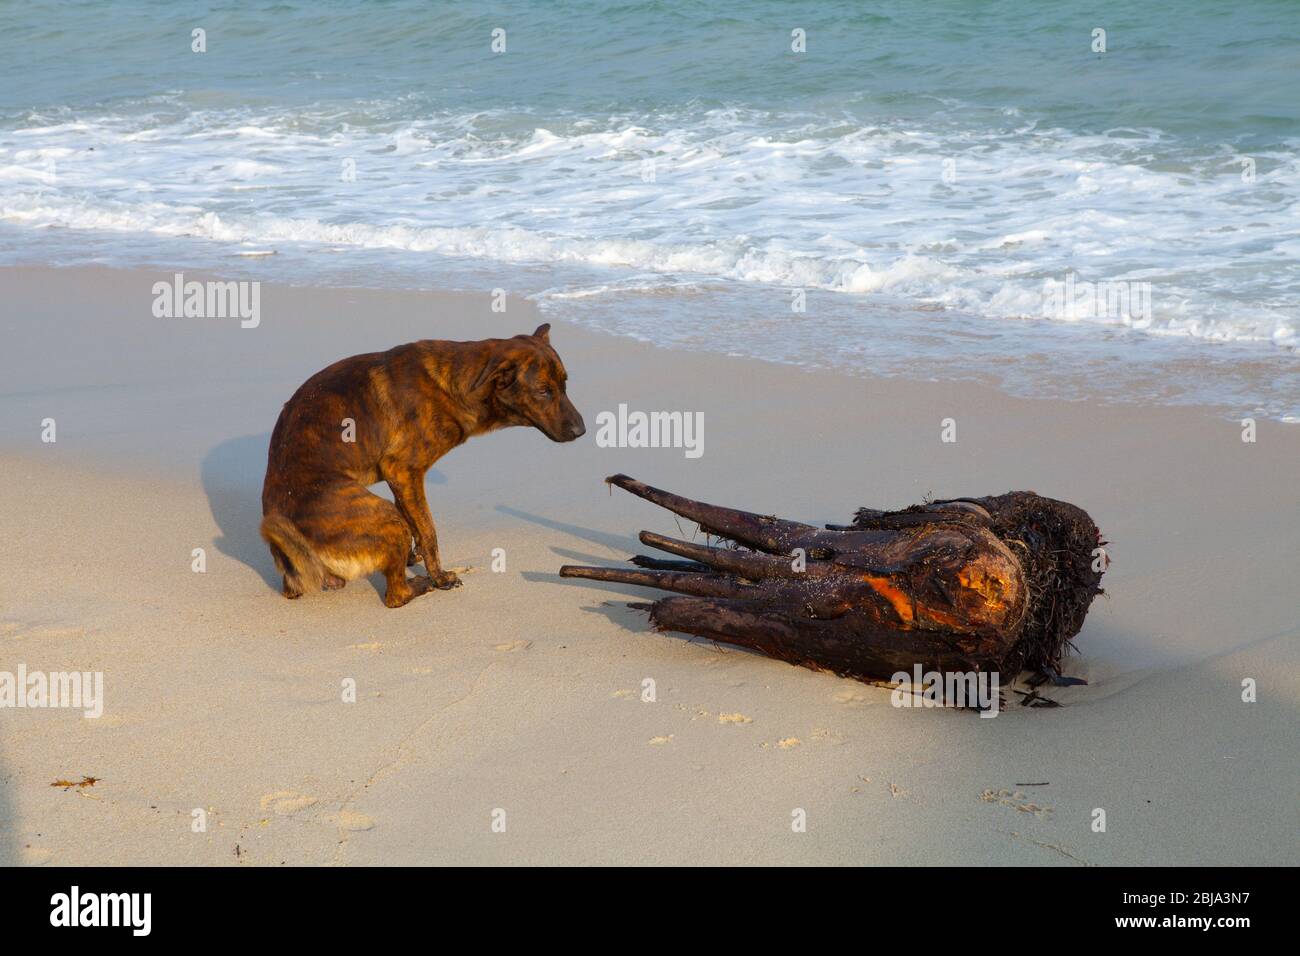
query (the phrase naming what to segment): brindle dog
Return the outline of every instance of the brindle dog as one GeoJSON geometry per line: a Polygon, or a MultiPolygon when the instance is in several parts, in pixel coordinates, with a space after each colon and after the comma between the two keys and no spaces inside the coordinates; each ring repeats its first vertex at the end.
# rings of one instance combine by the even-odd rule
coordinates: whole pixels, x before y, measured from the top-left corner
{"type": "Polygon", "coordinates": [[[509,426],[533,426],[555,442],[571,442],[585,433],[583,418],[565,394],[566,370],[549,342],[549,324],[528,335],[468,342],[426,340],[341,360],[310,377],[285,404],[272,434],[264,487],[261,532],[283,577],[283,595],[295,599],[305,592],[343,587],[346,582],[382,570],[387,582],[385,605],[396,608],[435,588],[448,589],[460,585],[459,577],[441,567],[435,528],[425,496],[425,473],[438,459],[473,436],[509,426]],[[382,480],[391,487],[395,504],[373,493],[367,487],[382,480]],[[408,579],[405,568],[422,560],[429,574],[408,579]]]}

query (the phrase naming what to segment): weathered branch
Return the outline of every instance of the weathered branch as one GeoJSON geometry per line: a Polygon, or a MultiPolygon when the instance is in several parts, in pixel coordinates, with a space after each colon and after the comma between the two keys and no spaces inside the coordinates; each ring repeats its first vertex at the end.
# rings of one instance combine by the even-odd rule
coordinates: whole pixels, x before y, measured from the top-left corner
{"type": "Polygon", "coordinates": [[[657,628],[687,632],[751,648],[786,661],[868,681],[884,680],[919,663],[926,670],[953,671],[999,670],[1011,678],[1023,668],[1054,672],[1071,638],[1079,631],[1092,599],[1101,591],[1095,551],[1103,542],[1089,515],[1072,505],[1024,491],[983,498],[946,499],[897,511],[860,509],[851,525],[825,528],[691,500],[617,474],[606,481],[700,524],[703,530],[743,547],[711,547],[642,531],[641,542],[686,560],[633,557],[640,570],[563,566],[560,575],[677,591],[688,596],[663,598],[646,607],[657,628]]]}

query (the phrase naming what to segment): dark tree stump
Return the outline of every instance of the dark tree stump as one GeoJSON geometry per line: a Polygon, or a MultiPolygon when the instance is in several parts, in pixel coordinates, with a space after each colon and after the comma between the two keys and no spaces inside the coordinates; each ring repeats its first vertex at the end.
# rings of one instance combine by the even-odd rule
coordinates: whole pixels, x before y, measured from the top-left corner
{"type": "Polygon", "coordinates": [[[824,528],[694,501],[616,474],[605,481],[697,522],[702,530],[735,546],[713,547],[641,532],[641,542],[678,557],[675,561],[636,555],[636,568],[561,567],[560,576],[656,587],[685,595],[642,604],[656,628],[680,631],[751,648],[785,661],[866,681],[888,680],[898,671],[998,671],[1011,680],[1024,669],[1054,673],[1100,587],[1105,560],[1100,533],[1087,513],[1073,505],[1027,492],[936,501],[897,511],[859,510],[851,525],[824,528]]]}

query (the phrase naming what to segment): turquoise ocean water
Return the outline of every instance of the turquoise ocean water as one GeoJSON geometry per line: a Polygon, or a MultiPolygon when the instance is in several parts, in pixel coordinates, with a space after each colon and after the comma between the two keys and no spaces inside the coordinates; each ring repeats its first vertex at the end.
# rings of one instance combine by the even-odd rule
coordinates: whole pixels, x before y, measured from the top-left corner
{"type": "Polygon", "coordinates": [[[1235,413],[1300,418],[1300,2],[1046,2],[431,3],[403,2],[260,3],[0,3],[0,261],[183,265],[288,282],[512,289],[560,317],[652,341],[850,371],[991,381],[1020,394],[1218,405],[1235,413]],[[1045,289],[1067,277],[1134,292],[1127,307],[1044,311],[1045,289]],[[192,51],[194,29],[206,31],[206,53],[192,51]]]}

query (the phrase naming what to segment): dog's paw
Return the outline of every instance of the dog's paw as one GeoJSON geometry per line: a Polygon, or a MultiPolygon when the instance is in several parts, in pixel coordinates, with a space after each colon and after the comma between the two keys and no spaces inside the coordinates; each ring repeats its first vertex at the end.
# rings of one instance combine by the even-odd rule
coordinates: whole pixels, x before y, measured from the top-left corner
{"type": "Polygon", "coordinates": [[[449,571],[439,571],[429,575],[434,587],[444,590],[448,590],[462,586],[462,582],[460,578],[456,573],[449,571]]]}
{"type": "Polygon", "coordinates": [[[436,587],[428,576],[417,576],[405,580],[399,584],[390,584],[385,593],[384,598],[385,605],[390,608],[399,608],[408,603],[416,597],[428,593],[436,587]]]}

